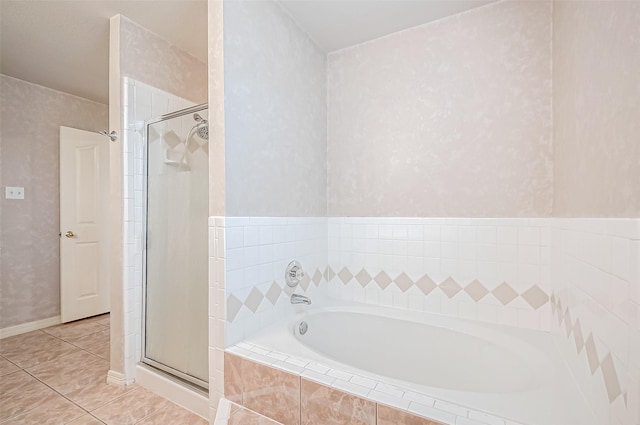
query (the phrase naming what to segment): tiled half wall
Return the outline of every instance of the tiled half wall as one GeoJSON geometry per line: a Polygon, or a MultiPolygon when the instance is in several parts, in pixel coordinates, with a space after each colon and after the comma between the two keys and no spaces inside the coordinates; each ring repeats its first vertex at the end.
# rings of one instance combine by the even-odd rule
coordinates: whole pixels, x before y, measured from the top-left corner
{"type": "Polygon", "coordinates": [[[526,328],[548,330],[550,314],[549,295],[550,232],[548,219],[382,218],[328,218],[328,246],[329,276],[328,295],[334,298],[448,315],[494,323],[508,324],[526,328]]]}
{"type": "Polygon", "coordinates": [[[226,218],[225,277],[225,347],[229,347],[261,329],[286,317],[294,311],[289,303],[284,282],[284,269],[291,258],[301,260],[308,277],[296,291],[307,294],[321,305],[323,300],[338,299],[448,315],[482,321],[554,332],[560,348],[587,401],[603,424],[636,424],[640,415],[640,314],[640,219],[606,219],[595,220],[577,219],[358,218],[226,218]]]}
{"type": "Polygon", "coordinates": [[[306,274],[294,292],[308,296],[317,301],[322,295],[319,288],[324,287],[325,278],[327,247],[326,243],[327,225],[326,218],[277,218],[255,217],[227,217],[225,222],[226,248],[226,330],[225,340],[226,346],[230,346],[261,329],[286,317],[293,312],[289,300],[292,291],[284,281],[285,270],[290,261],[294,259],[299,260],[306,274]]]}
{"type": "Polygon", "coordinates": [[[601,424],[640,424],[640,219],[555,219],[552,228],[552,330],[558,346],[587,401],[601,424]]]}

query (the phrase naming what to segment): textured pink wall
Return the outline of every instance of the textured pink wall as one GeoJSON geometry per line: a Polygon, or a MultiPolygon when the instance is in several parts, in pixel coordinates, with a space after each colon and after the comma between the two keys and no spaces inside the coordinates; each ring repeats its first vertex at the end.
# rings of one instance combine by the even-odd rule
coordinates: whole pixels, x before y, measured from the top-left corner
{"type": "Polygon", "coordinates": [[[640,2],[581,2],[561,1],[554,3],[553,30],[553,79],[554,151],[555,159],[554,216],[622,217],[640,217],[640,2]]]}
{"type": "Polygon", "coordinates": [[[207,103],[207,65],[196,58],[174,46],[170,43],[123,16],[120,23],[120,35],[121,55],[120,60],[122,76],[127,76],[196,103],[207,103]]]}
{"type": "Polygon", "coordinates": [[[2,186],[25,186],[25,201],[6,200],[3,193],[0,202],[2,211],[0,237],[2,248],[0,258],[0,328],[57,316],[60,312],[59,279],[59,126],[66,126],[92,131],[107,129],[107,106],[0,74],[1,125],[0,130],[0,162],[2,186]]]}
{"type": "Polygon", "coordinates": [[[401,216],[534,217],[551,215],[553,176],[551,104],[551,2],[515,2],[496,3],[330,54],[328,60],[328,210],[330,216],[401,216]]]}

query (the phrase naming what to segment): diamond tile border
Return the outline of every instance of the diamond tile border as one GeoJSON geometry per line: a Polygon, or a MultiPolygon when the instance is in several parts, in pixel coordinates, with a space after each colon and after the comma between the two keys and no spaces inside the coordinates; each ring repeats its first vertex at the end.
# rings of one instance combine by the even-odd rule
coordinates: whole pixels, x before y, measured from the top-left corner
{"type": "MultiPolygon", "coordinates": [[[[226,306],[226,321],[232,324],[243,307],[254,313],[264,308],[265,305],[274,306],[285,291],[285,284],[273,281],[269,287],[264,293],[254,286],[244,300],[238,299],[238,294],[230,293],[227,295],[226,306]]],[[[323,281],[323,276],[329,275],[330,268],[326,268],[324,272],[320,269],[317,269],[310,275],[314,278],[308,278],[309,274],[305,274],[306,278],[299,286],[305,292],[313,285],[317,287],[321,285],[323,281]]]]}
{"type": "Polygon", "coordinates": [[[381,271],[372,278],[372,274],[363,268],[354,272],[347,267],[343,267],[337,275],[338,279],[343,285],[347,285],[354,279],[364,287],[374,282],[382,291],[393,283],[403,292],[407,292],[411,287],[416,286],[425,296],[438,289],[450,299],[454,298],[459,292],[466,292],[473,301],[478,302],[490,295],[506,307],[520,297],[532,310],[538,310],[550,302],[550,296],[538,285],[533,285],[525,291],[519,294],[511,285],[505,281],[491,291],[479,280],[475,279],[465,287],[451,277],[448,277],[438,284],[429,275],[424,274],[415,281],[404,272],[399,273],[394,279],[386,271],[381,271]]]}
{"type": "Polygon", "coordinates": [[[626,392],[621,386],[619,376],[614,364],[611,352],[602,353],[598,353],[595,343],[594,335],[591,331],[584,340],[585,333],[579,318],[572,322],[570,308],[564,308],[560,299],[553,292],[550,297],[552,308],[552,315],[556,317],[560,328],[564,325],[567,340],[571,340],[573,335],[574,346],[577,357],[584,348],[590,373],[593,376],[599,368],[602,373],[604,386],[610,403],[616,401],[620,396],[624,397],[626,402],[626,392]]]}

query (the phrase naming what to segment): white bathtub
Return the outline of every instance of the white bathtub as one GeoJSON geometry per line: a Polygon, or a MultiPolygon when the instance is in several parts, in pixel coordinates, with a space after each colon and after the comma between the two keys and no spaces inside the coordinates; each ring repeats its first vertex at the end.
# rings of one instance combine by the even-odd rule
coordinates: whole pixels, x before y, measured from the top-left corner
{"type": "MultiPolygon", "coordinates": [[[[435,408],[462,416],[466,415],[465,411],[484,412],[501,418],[519,423],[530,425],[596,425],[568,371],[556,353],[549,333],[519,329],[436,315],[358,304],[341,304],[327,308],[308,308],[291,320],[268,328],[234,347],[241,351],[254,347],[249,357],[268,362],[289,361],[301,375],[317,376],[320,371],[330,376],[327,382],[338,377],[331,385],[364,396],[389,404],[407,411],[412,399],[420,401],[433,398],[435,408]],[[380,385],[396,396],[380,400],[380,385]],[[300,323],[304,321],[309,328],[304,335],[300,335],[300,323]],[[427,396],[418,400],[416,394],[427,396]]],[[[443,420],[450,415],[433,418],[443,420]]]]}

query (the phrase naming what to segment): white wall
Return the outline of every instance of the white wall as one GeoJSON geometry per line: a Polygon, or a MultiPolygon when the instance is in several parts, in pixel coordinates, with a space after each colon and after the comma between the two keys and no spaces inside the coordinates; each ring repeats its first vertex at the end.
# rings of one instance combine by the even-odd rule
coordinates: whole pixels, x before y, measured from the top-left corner
{"type": "Polygon", "coordinates": [[[505,1],[498,2],[329,54],[328,59],[328,134],[327,142],[328,210],[329,216],[460,217],[544,217],[552,215],[553,164],[551,102],[551,1],[505,1]]]}
{"type": "Polygon", "coordinates": [[[225,207],[227,216],[312,216],[324,216],[326,212],[326,57],[313,42],[280,7],[275,1],[229,1],[224,3],[224,64],[225,134],[225,207]]]}
{"type": "Polygon", "coordinates": [[[2,244],[0,255],[0,329],[45,319],[60,318],[59,242],[59,126],[67,126],[89,131],[99,131],[107,128],[107,106],[98,103],[0,74],[0,99],[2,124],[0,128],[0,162],[2,186],[20,186],[25,188],[25,200],[6,200],[3,192],[0,200],[1,210],[0,240],[2,244]]]}

